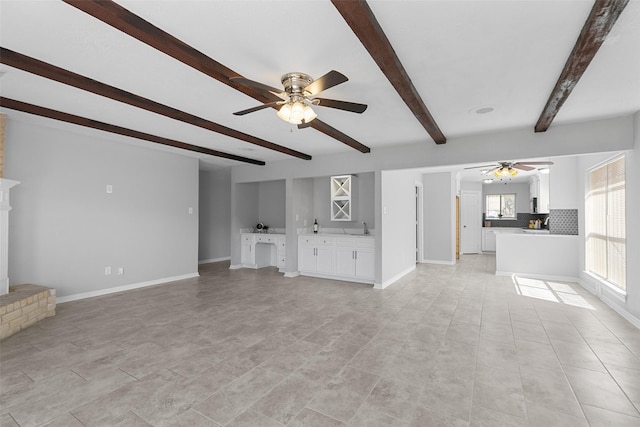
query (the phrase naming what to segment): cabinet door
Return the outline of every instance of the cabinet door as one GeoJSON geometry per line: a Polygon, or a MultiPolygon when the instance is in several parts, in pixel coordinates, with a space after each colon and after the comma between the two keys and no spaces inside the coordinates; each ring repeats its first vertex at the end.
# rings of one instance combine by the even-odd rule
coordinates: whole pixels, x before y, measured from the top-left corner
{"type": "Polygon", "coordinates": [[[483,251],[494,252],[495,252],[496,248],[496,239],[495,232],[492,230],[485,230],[485,235],[483,251]]]}
{"type": "Polygon", "coordinates": [[[255,259],[254,254],[252,248],[253,247],[252,243],[249,243],[243,242],[241,246],[241,263],[247,265],[251,265],[255,264],[255,259]]]}
{"type": "Polygon", "coordinates": [[[342,276],[353,276],[356,274],[355,251],[353,248],[347,247],[337,247],[336,250],[336,274],[342,276]]]}
{"type": "Polygon", "coordinates": [[[309,245],[303,245],[305,244],[299,246],[299,257],[298,261],[299,265],[299,270],[309,272],[315,272],[317,268],[316,247],[309,245]]]}
{"type": "Polygon", "coordinates": [[[361,248],[356,251],[355,273],[356,277],[370,279],[375,279],[375,250],[369,249],[365,249],[361,248]]]}
{"type": "Polygon", "coordinates": [[[327,274],[335,274],[335,246],[319,246],[316,248],[317,260],[317,272],[327,274]]]}

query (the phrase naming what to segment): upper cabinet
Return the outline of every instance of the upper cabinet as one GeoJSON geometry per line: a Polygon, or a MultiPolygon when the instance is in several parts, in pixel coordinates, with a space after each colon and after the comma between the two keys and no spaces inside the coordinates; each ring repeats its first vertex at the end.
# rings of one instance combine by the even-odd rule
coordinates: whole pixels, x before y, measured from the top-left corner
{"type": "Polygon", "coordinates": [[[549,214],[549,174],[539,174],[530,177],[530,199],[536,198],[537,201],[535,210],[530,213],[549,214]]]}
{"type": "Polygon", "coordinates": [[[353,175],[343,175],[339,176],[331,176],[331,221],[353,221],[355,217],[354,208],[355,204],[354,200],[355,176],[353,175]]]}

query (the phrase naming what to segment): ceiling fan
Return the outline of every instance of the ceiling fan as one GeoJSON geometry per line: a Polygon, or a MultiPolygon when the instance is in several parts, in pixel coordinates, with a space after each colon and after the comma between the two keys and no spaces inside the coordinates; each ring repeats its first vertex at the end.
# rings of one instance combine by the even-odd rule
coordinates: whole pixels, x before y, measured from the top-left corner
{"type": "Polygon", "coordinates": [[[333,70],[315,80],[305,73],[297,72],[287,73],[282,76],[281,81],[284,89],[279,89],[241,77],[231,77],[230,80],[268,92],[278,96],[282,100],[268,103],[233,113],[239,116],[261,110],[265,108],[280,106],[277,115],[283,120],[302,128],[310,126],[310,122],[318,116],[310,106],[320,106],[358,113],[363,113],[368,105],[344,101],[315,97],[321,92],[335,86],[348,81],[347,77],[337,71],[333,70]]]}
{"type": "Polygon", "coordinates": [[[480,168],[487,169],[481,173],[486,174],[492,173],[498,178],[517,176],[518,170],[530,171],[536,169],[534,166],[549,165],[553,165],[553,162],[548,161],[534,162],[522,161],[524,162],[497,162],[497,164],[479,166],[464,168],[467,169],[475,169],[480,168]]]}

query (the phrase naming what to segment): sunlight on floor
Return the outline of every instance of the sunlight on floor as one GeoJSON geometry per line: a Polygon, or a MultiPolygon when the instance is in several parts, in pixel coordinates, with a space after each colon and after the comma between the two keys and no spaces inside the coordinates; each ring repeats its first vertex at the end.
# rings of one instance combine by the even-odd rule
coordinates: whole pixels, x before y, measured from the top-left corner
{"type": "Polygon", "coordinates": [[[518,295],[559,303],[595,310],[595,308],[590,304],[569,285],[567,284],[537,279],[526,278],[513,275],[512,280],[518,295]]]}

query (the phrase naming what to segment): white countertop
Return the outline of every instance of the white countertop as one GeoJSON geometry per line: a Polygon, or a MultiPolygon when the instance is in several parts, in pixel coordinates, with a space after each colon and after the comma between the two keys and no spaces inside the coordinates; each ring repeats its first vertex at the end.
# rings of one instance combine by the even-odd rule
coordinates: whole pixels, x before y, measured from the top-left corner
{"type": "Polygon", "coordinates": [[[373,235],[356,234],[344,233],[301,233],[303,234],[299,234],[299,236],[312,237],[348,237],[369,238],[375,238],[375,236],[373,235]]]}

